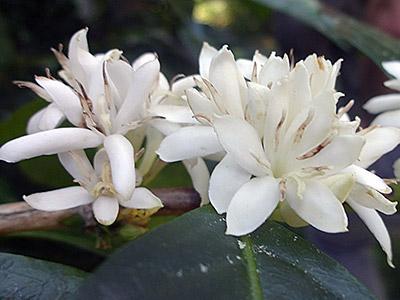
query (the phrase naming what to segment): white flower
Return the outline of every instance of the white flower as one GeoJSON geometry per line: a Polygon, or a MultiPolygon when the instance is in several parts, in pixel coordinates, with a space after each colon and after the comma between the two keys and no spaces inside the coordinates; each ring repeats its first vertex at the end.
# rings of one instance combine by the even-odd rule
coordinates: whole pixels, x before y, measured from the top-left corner
{"type": "MultiPolygon", "coordinates": [[[[358,132],[359,120],[351,122],[340,118],[351,106],[352,102],[336,114],[336,103],[341,94],[336,92],[332,84],[336,79],[338,69],[321,67],[330,64],[319,58],[320,75],[324,78],[318,80],[318,70],[314,70],[304,62],[299,62],[289,74],[273,84],[261,95],[266,107],[263,126],[231,114],[214,118],[212,123],[219,140],[227,154],[214,170],[211,176],[209,194],[211,203],[219,213],[227,213],[227,234],[242,235],[252,232],[257,228],[278,208],[278,214],[282,220],[293,226],[302,226],[309,224],[322,231],[333,233],[347,231],[348,220],[343,205],[345,201],[354,208],[376,237],[387,254],[391,264],[391,251],[387,231],[375,209],[387,214],[395,213],[395,204],[383,197],[380,193],[390,193],[391,190],[382,179],[365,169],[383,154],[393,149],[400,141],[400,131],[394,128],[373,128],[358,132]],[[327,83],[317,86],[313,90],[313,81],[327,83]]],[[[248,84],[250,90],[260,86],[248,84]]]]}
{"type": "MultiPolygon", "coordinates": [[[[379,114],[374,120],[371,124],[375,124],[385,126],[392,126],[400,128],[400,93],[392,93],[390,94],[382,95],[374,97],[367,101],[364,107],[369,113],[374,114],[379,114]]],[[[385,86],[395,90],[400,91],[400,61],[393,61],[391,62],[386,62],[382,63],[383,68],[391,75],[395,77],[395,79],[392,79],[385,82],[385,86]]]]}
{"type": "Polygon", "coordinates": [[[69,187],[46,192],[32,194],[28,196],[24,196],[24,200],[34,208],[46,211],[56,211],[75,207],[92,203],[93,212],[95,217],[98,222],[104,225],[110,225],[116,220],[119,210],[119,205],[130,208],[141,209],[156,209],[163,206],[159,198],[152,194],[148,189],[141,187],[135,187],[135,180],[134,159],[129,142],[121,139],[121,135],[112,135],[107,137],[104,143],[105,147],[96,153],[94,160],[94,168],[93,168],[84,151],[80,150],[65,152],[58,154],[61,163],[74,179],[80,186],[69,187]]]}
{"type": "Polygon", "coordinates": [[[29,122],[29,131],[34,133],[11,141],[0,147],[0,159],[10,162],[15,162],[41,155],[46,155],[100,146],[107,136],[116,134],[121,136],[120,142],[124,140],[123,136],[129,131],[140,126],[144,120],[143,115],[145,103],[158,79],[160,64],[155,57],[135,69],[120,58],[122,52],[118,50],[112,50],[103,55],[94,56],[88,52],[86,37],[86,30],[81,30],[73,36],[70,43],[68,59],[57,52],[58,57],[63,64],[64,69],[61,73],[70,84],[69,86],[53,78],[35,77],[38,85],[33,88],[53,102],[43,111],[38,112],[29,122]],[[59,115],[65,116],[72,125],[86,128],[66,128],[52,129],[60,123],[60,119],[54,118],[55,114],[59,115]],[[52,126],[40,126],[44,121],[44,115],[52,115],[49,111],[54,109],[55,111],[50,118],[52,126]],[[38,130],[49,129],[43,132],[38,130]]]}
{"type": "Polygon", "coordinates": [[[34,133],[9,141],[0,148],[0,159],[9,162],[14,162],[42,155],[48,155],[104,146],[110,161],[115,192],[120,199],[130,200],[134,192],[136,172],[133,164],[129,163],[134,158],[134,148],[132,144],[124,135],[131,131],[140,127],[146,122],[147,114],[145,114],[146,102],[158,81],[160,65],[158,59],[154,56],[139,66],[133,67],[121,59],[121,50],[111,50],[103,55],[92,55],[88,50],[86,38],[86,30],[81,30],[73,36],[70,43],[68,59],[60,52],[55,53],[64,67],[60,74],[69,85],[50,77],[36,77],[37,85],[25,83],[47,99],[53,102],[44,110],[36,114],[29,122],[28,131],[34,133]],[[75,127],[55,128],[65,117],[75,127]],[[62,115],[56,120],[51,113],[53,109],[62,115]],[[44,123],[50,126],[40,126],[44,123]]]}

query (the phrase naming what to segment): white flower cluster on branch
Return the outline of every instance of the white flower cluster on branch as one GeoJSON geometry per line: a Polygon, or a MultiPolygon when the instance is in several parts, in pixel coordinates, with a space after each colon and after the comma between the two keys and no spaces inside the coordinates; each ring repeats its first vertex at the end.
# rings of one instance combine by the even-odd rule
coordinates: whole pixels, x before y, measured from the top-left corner
{"type": "MultiPolygon", "coordinates": [[[[140,186],[143,177],[150,172],[157,157],[166,162],[182,161],[190,174],[195,188],[202,197],[202,205],[210,201],[218,213],[226,213],[227,234],[239,236],[253,232],[269,218],[283,222],[296,227],[310,225],[325,232],[335,233],[347,231],[348,222],[344,206],[349,205],[360,217],[374,235],[387,255],[388,263],[392,266],[392,252],[389,234],[378,213],[391,214],[396,212],[396,203],[384,197],[392,191],[382,178],[367,170],[369,166],[400,143],[400,128],[373,126],[360,130],[360,119],[349,120],[347,113],[354,101],[339,109],[336,102],[344,95],[334,89],[341,62],[333,63],[314,54],[295,64],[286,56],[280,57],[273,53],[268,57],[256,52],[252,60],[236,59],[226,45],[218,50],[204,43],[199,59],[199,74],[181,78],[170,84],[161,72],[157,55],[146,53],[130,65],[119,50],[112,50],[103,55],[91,55],[88,49],[85,29],[72,36],[67,57],[60,51],[54,51],[63,69],[58,73],[64,82],[54,79],[51,75],[36,78],[37,84],[25,82],[17,83],[30,88],[50,104],[32,117],[28,125],[28,135],[11,141],[0,147],[0,159],[11,162],[46,154],[58,154],[61,163],[79,185],[67,188],[23,197],[31,206],[44,210],[59,210],[93,202],[94,215],[100,223],[108,225],[116,221],[119,205],[141,209],[151,209],[163,206],[160,200],[148,190],[140,186]],[[98,148],[92,164],[83,151],[87,148],[98,148]],[[217,165],[210,176],[204,159],[218,161],[217,165]],[[57,128],[65,119],[75,127],[57,128]]],[[[385,107],[400,108],[399,104],[390,99],[385,107]]]]}

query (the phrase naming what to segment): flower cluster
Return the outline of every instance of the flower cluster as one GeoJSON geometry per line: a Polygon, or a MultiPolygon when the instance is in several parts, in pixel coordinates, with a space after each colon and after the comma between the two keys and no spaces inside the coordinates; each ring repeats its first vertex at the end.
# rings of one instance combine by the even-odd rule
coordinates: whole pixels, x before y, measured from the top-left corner
{"type": "MultiPolygon", "coordinates": [[[[166,162],[183,161],[204,204],[209,200],[218,213],[226,213],[227,234],[239,236],[251,233],[270,218],[298,227],[309,225],[326,232],[334,233],[347,231],[348,223],[344,205],[349,205],[361,218],[380,243],[391,266],[392,253],[389,234],[378,213],[391,214],[396,212],[396,203],[384,198],[392,190],[382,178],[367,170],[369,166],[400,143],[400,128],[375,126],[360,129],[360,119],[350,120],[346,113],[351,108],[353,101],[338,109],[338,99],[344,95],[334,89],[341,62],[332,63],[324,58],[311,55],[295,64],[287,56],[279,57],[273,52],[268,58],[256,51],[252,60],[236,59],[226,45],[218,50],[204,42],[199,59],[199,74],[179,78],[170,85],[160,70],[160,65],[156,55],[147,52],[130,65],[119,50],[113,50],[101,55],[93,55],[88,51],[85,29],[73,35],[69,47],[68,59],[61,51],[54,51],[63,69],[58,73],[65,83],[51,77],[36,77],[37,84],[22,82],[17,83],[30,88],[50,104],[34,115],[28,123],[28,135],[6,143],[0,150],[0,159],[13,162],[40,155],[57,153],[62,164],[80,186],[31,195],[23,198],[33,207],[45,210],[56,210],[91,203],[97,220],[103,224],[111,224],[117,219],[119,205],[132,208],[151,209],[162,207],[161,201],[148,190],[139,186],[157,157],[166,162]],[[83,149],[98,147],[92,166],[83,149]],[[204,159],[216,161],[217,165],[210,175],[204,159]],[[76,127],[57,128],[65,119],[76,127]],[[135,165],[141,154],[140,165],[136,170],[135,165]]],[[[400,107],[391,97],[382,105],[368,104],[380,110],[400,107]]],[[[391,86],[400,86],[397,81],[390,81],[391,86]]]]}

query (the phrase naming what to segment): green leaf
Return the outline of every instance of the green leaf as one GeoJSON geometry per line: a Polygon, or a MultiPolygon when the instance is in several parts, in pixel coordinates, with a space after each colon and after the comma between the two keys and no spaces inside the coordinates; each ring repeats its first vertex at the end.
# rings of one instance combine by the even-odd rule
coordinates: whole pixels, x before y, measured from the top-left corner
{"type": "Polygon", "coordinates": [[[7,119],[1,122],[0,123],[0,144],[3,144],[12,139],[26,134],[26,129],[27,123],[29,119],[34,113],[38,111],[46,105],[45,101],[34,100],[29,102],[28,102],[21,106],[7,119]]]}
{"type": "MultiPolygon", "coordinates": [[[[50,156],[44,156],[31,159],[20,162],[18,166],[25,175],[34,183],[50,187],[59,187],[71,185],[73,179],[68,174],[61,165],[55,155],[50,156]]],[[[0,144],[5,143],[14,138],[22,136],[26,134],[26,128],[29,118],[36,112],[45,106],[47,102],[43,100],[34,100],[24,104],[20,107],[7,119],[1,122],[0,123],[0,144]]]]}
{"type": "Polygon", "coordinates": [[[75,292],[85,277],[86,273],[77,269],[59,264],[13,254],[4,253],[0,253],[0,299],[66,299],[71,297],[75,292]]]}
{"type": "Polygon", "coordinates": [[[115,253],[83,284],[77,299],[295,299],[373,299],[368,290],[355,279],[346,269],[301,238],[277,223],[267,222],[251,235],[241,238],[225,235],[225,220],[209,207],[204,207],[186,214],[146,234],[115,253]]]}
{"type": "Polygon", "coordinates": [[[314,28],[329,38],[339,46],[345,48],[351,45],[369,57],[378,65],[383,61],[400,59],[400,41],[391,37],[384,33],[362,22],[356,20],[336,10],[329,6],[322,4],[316,0],[256,0],[256,1],[276,10],[294,17],[314,28]]]}

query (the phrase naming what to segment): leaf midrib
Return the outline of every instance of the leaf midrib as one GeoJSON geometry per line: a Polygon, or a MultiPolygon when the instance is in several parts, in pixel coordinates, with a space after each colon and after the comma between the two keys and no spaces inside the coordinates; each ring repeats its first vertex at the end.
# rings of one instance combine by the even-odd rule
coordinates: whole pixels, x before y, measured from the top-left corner
{"type": "Polygon", "coordinates": [[[257,264],[255,255],[253,249],[253,244],[249,236],[245,236],[240,239],[244,244],[244,248],[242,249],[243,257],[246,262],[246,267],[250,285],[251,299],[256,300],[264,300],[263,290],[261,286],[260,277],[257,271],[257,264]]]}

